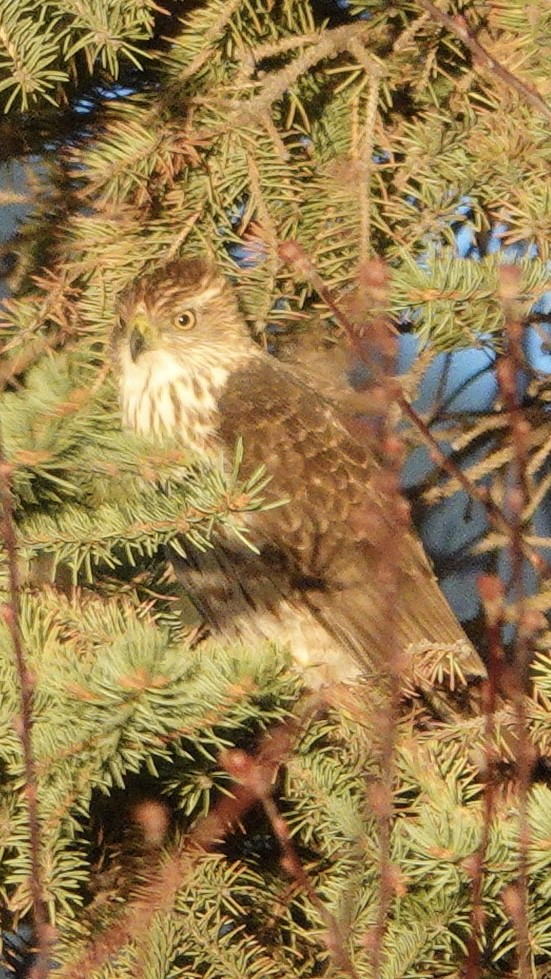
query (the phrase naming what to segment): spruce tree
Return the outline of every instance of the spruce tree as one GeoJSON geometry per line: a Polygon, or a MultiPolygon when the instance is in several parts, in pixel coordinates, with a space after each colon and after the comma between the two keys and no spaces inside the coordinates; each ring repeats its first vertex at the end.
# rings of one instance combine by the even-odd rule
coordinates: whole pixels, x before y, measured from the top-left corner
{"type": "MultiPolygon", "coordinates": [[[[546,3],[351,0],[348,5],[310,0],[202,0],[157,4],[149,0],[0,0],[2,158],[28,169],[29,215],[3,250],[10,294],[2,312],[1,431],[2,562],[0,868],[6,960],[23,974],[158,979],[315,976],[396,977],[547,975],[551,949],[550,884],[551,793],[548,784],[551,684],[546,573],[550,550],[542,513],[549,498],[549,382],[523,360],[526,344],[543,347],[549,276],[549,14],[546,3]],[[263,505],[263,473],[245,484],[239,472],[239,449],[230,475],[172,448],[154,446],[122,430],[110,344],[118,294],[138,274],[171,256],[208,253],[233,280],[253,333],[279,356],[307,360],[323,348],[322,383],[341,366],[344,325],[351,316],[377,353],[381,325],[418,336],[420,356],[390,405],[388,378],[370,388],[407,449],[432,451],[432,467],[416,503],[433,511],[461,491],[486,528],[471,558],[473,576],[483,567],[480,647],[489,665],[489,682],[472,692],[453,658],[425,657],[408,676],[371,677],[360,689],[308,694],[285,649],[191,644],[197,623],[167,563],[167,547],[206,546],[221,523],[238,533],[240,511],[263,505]],[[499,389],[495,409],[484,414],[447,411],[445,393],[426,419],[411,408],[422,372],[438,354],[485,349],[499,389]]],[[[360,394],[353,410],[366,413],[360,394]]]]}

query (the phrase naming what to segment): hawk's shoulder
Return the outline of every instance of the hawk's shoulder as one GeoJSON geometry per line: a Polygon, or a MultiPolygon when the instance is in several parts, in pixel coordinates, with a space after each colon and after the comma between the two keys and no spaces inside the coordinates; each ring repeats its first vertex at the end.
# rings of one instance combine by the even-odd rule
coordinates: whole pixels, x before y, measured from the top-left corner
{"type": "Polygon", "coordinates": [[[285,459],[322,464],[334,472],[342,466],[346,468],[349,479],[357,478],[365,485],[366,476],[373,472],[374,462],[371,453],[351,436],[339,419],[338,413],[333,404],[289,368],[268,355],[259,355],[230,374],[219,401],[221,419],[220,433],[225,444],[234,445],[238,436],[243,439],[246,454],[250,452],[252,464],[256,460],[281,467],[285,459]]]}
{"type": "Polygon", "coordinates": [[[220,435],[224,444],[232,451],[239,436],[243,443],[242,475],[249,476],[262,464],[271,480],[264,494],[274,500],[289,499],[290,505],[260,514],[257,519],[270,534],[283,541],[292,552],[301,551],[304,561],[311,568],[320,561],[319,547],[325,552],[342,547],[345,539],[350,547],[368,539],[370,532],[358,515],[380,507],[368,485],[377,465],[370,453],[351,437],[340,421],[333,406],[290,370],[267,355],[257,357],[230,376],[219,402],[220,418],[220,435]]]}

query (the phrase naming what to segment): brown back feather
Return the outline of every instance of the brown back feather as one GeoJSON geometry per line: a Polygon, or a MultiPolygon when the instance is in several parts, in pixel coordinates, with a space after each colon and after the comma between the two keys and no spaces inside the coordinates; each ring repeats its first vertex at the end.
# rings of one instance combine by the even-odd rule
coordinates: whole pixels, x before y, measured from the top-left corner
{"type": "Polygon", "coordinates": [[[289,588],[302,591],[302,597],[328,631],[349,648],[360,663],[373,665],[389,659],[387,618],[391,613],[396,638],[402,650],[411,645],[464,643],[465,668],[476,675],[485,671],[442,594],[420,543],[411,532],[398,537],[394,559],[398,564],[398,594],[392,598],[392,608],[385,601],[377,574],[383,565],[380,542],[396,541],[395,529],[389,525],[388,508],[377,479],[377,490],[372,486],[379,466],[365,448],[353,439],[341,424],[332,406],[278,362],[268,357],[253,360],[247,368],[232,373],[219,404],[221,414],[220,433],[225,445],[233,450],[237,432],[244,442],[244,475],[251,473],[262,463],[272,478],[264,494],[273,501],[289,498],[288,505],[254,514],[253,539],[278,550],[288,569],[289,588]]]}

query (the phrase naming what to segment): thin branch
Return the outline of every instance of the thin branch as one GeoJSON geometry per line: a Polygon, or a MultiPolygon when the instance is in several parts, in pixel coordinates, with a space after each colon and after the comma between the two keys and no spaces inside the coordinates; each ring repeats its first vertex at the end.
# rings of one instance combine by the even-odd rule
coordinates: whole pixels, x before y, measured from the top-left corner
{"type": "Polygon", "coordinates": [[[459,15],[452,16],[446,13],[429,0],[418,0],[419,5],[423,8],[436,20],[462,41],[474,56],[475,65],[485,70],[501,80],[505,85],[514,90],[527,102],[551,122],[551,108],[534,88],[520,79],[491,54],[474,36],[470,31],[467,22],[463,16],[459,15]]]}
{"type": "Polygon", "coordinates": [[[261,799],[262,805],[280,845],[283,855],[282,866],[295,880],[300,887],[308,896],[312,903],[317,909],[326,927],[327,946],[337,967],[353,979],[360,979],[346,950],[344,938],[341,927],[336,917],[329,912],[317,893],[310,879],[304,869],[290,836],[290,832],[286,822],[280,814],[272,798],[268,793],[264,793],[261,799]]]}
{"type": "MultiPolygon", "coordinates": [[[[371,962],[374,979],[379,979],[384,973],[384,943],[390,918],[391,905],[395,890],[395,874],[391,856],[391,836],[394,813],[393,795],[395,776],[396,743],[401,701],[401,678],[404,662],[398,636],[396,612],[402,585],[402,565],[397,555],[409,531],[409,509],[400,492],[400,476],[404,453],[403,443],[395,431],[393,378],[396,371],[398,344],[384,313],[379,313],[370,324],[374,358],[382,373],[379,389],[379,398],[383,414],[381,426],[383,464],[379,478],[385,493],[388,519],[384,536],[379,545],[379,558],[375,572],[378,580],[383,613],[384,644],[387,651],[387,675],[388,691],[384,711],[380,719],[380,779],[370,790],[371,807],[378,825],[379,843],[379,897],[376,923],[370,937],[371,962]]],[[[370,303],[374,298],[377,305],[386,308],[388,304],[388,271],[381,261],[366,262],[359,270],[359,294],[361,303],[370,303]]]]}
{"type": "Polygon", "coordinates": [[[523,517],[529,498],[527,471],[528,462],[527,439],[530,426],[524,416],[518,388],[524,362],[522,348],[523,326],[516,314],[520,292],[520,268],[509,264],[501,269],[501,296],[505,314],[507,349],[498,362],[497,376],[504,404],[508,412],[511,438],[514,454],[511,485],[506,495],[506,500],[511,512],[509,546],[512,568],[512,581],[516,611],[516,626],[514,670],[515,678],[513,697],[516,718],[519,809],[519,870],[514,911],[511,915],[517,934],[520,979],[528,979],[531,974],[528,916],[528,851],[530,840],[530,829],[528,817],[528,800],[532,767],[530,744],[528,736],[525,696],[526,673],[531,653],[530,642],[533,636],[527,612],[524,575],[523,517]]]}
{"type": "Polygon", "coordinates": [[[273,780],[273,772],[258,764],[255,758],[240,750],[232,750],[224,753],[221,759],[227,771],[250,796],[252,801],[261,803],[279,843],[283,854],[282,865],[285,871],[292,876],[299,886],[307,895],[318,911],[326,927],[326,945],[337,968],[354,979],[360,979],[345,947],[345,939],[338,921],[334,915],[329,912],[304,869],[292,840],[288,825],[278,810],[272,798],[273,780]]]}
{"type": "MultiPolygon", "coordinates": [[[[257,212],[262,247],[264,248],[264,258],[271,280],[272,287],[276,277],[278,262],[277,248],[278,238],[276,225],[262,191],[260,174],[254,154],[250,151],[246,151],[251,189],[251,202],[257,212]]],[[[270,288],[266,288],[263,304],[255,310],[255,330],[263,335],[272,303],[272,292],[270,288]]]]}
{"type": "Polygon", "coordinates": [[[401,689],[400,676],[403,670],[401,650],[397,640],[396,620],[397,598],[400,591],[401,566],[395,555],[409,528],[409,511],[400,493],[400,472],[403,459],[403,446],[393,430],[393,407],[397,392],[394,376],[397,351],[397,339],[383,311],[388,305],[388,273],[383,262],[376,260],[365,263],[359,270],[358,308],[355,322],[343,312],[303,249],[294,242],[286,242],[279,247],[280,256],[293,265],[308,278],[344,328],[352,346],[372,368],[378,382],[378,403],[381,409],[381,437],[385,462],[379,474],[390,512],[387,526],[388,539],[379,540],[380,559],[376,571],[379,584],[387,653],[388,696],[384,715],[380,718],[380,763],[381,777],[370,793],[371,806],[378,825],[380,857],[379,868],[379,899],[377,920],[370,936],[371,965],[373,976],[377,979],[384,973],[384,943],[394,889],[394,876],[391,858],[391,833],[393,814],[393,789],[395,753],[401,689]],[[382,310],[370,320],[370,355],[367,361],[363,325],[365,311],[368,307],[382,310]]]}
{"type": "MultiPolygon", "coordinates": [[[[431,455],[440,468],[457,481],[471,498],[482,504],[490,521],[496,529],[509,535],[511,531],[511,525],[509,520],[492,498],[487,489],[472,482],[469,478],[443,451],[426,423],[407,400],[401,397],[398,400],[402,410],[419,431],[431,451],[431,455]]],[[[536,570],[542,571],[547,566],[543,557],[523,542],[524,551],[536,570]]]]}
{"type": "MultiPolygon", "coordinates": [[[[205,853],[217,848],[230,833],[239,826],[247,813],[259,800],[258,793],[251,785],[241,782],[235,786],[232,796],[222,796],[208,814],[199,820],[189,835],[169,853],[162,865],[145,884],[138,899],[131,901],[115,921],[97,936],[77,959],[57,970],[58,979],[80,979],[99,969],[111,955],[118,955],[122,947],[135,940],[138,944],[148,940],[153,916],[162,910],[168,911],[173,908],[177,895],[185,880],[191,876],[198,862],[205,853]]],[[[256,756],[246,756],[266,785],[272,783],[281,765],[285,762],[304,727],[321,706],[320,695],[312,694],[301,702],[296,716],[270,729],[263,738],[256,756]]]]}
{"type": "MultiPolygon", "coordinates": [[[[270,111],[272,105],[285,95],[301,76],[314,68],[319,62],[348,50],[352,53],[351,46],[360,45],[363,38],[369,34],[370,26],[364,22],[356,22],[326,31],[312,44],[289,64],[277,71],[271,73],[266,81],[262,84],[258,93],[248,100],[232,101],[234,109],[227,121],[228,127],[233,127],[238,118],[240,127],[261,122],[270,111]]],[[[367,71],[370,67],[374,76],[379,77],[384,73],[384,66],[366,51],[362,60],[362,65],[367,71]]]]}
{"type": "MultiPolygon", "coordinates": [[[[472,482],[460,468],[443,451],[426,423],[402,392],[400,381],[395,381],[395,398],[403,413],[419,431],[431,451],[432,458],[441,469],[457,481],[469,496],[483,506],[492,525],[499,531],[511,535],[511,525],[509,520],[492,498],[487,489],[472,482]]],[[[366,361],[366,348],[355,326],[336,300],[332,292],[318,273],[312,261],[300,245],[293,241],[286,241],[279,246],[280,257],[291,265],[310,282],[344,329],[353,349],[366,361]]],[[[522,542],[524,552],[538,573],[551,573],[551,567],[539,553],[525,541],[522,542]]],[[[374,375],[378,373],[377,364],[371,359],[368,364],[374,375]]]]}
{"type": "Polygon", "coordinates": [[[483,705],[485,721],[484,743],[485,757],[482,836],[477,850],[473,857],[471,867],[472,889],[471,933],[468,943],[467,959],[465,964],[464,979],[481,979],[481,958],[480,951],[484,929],[485,912],[483,902],[483,889],[485,869],[491,830],[495,816],[495,784],[494,780],[495,758],[494,740],[496,727],[495,720],[498,691],[500,687],[500,675],[504,659],[502,640],[503,614],[504,608],[502,583],[498,577],[493,575],[483,575],[479,581],[479,592],[485,610],[486,632],[488,642],[487,679],[483,686],[483,705]]]}

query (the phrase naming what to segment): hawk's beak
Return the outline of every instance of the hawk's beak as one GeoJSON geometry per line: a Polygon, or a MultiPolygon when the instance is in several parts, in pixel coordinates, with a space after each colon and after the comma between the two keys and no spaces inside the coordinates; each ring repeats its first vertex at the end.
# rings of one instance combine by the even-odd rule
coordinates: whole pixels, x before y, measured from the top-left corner
{"type": "Polygon", "coordinates": [[[151,325],[147,317],[142,314],[136,314],[132,319],[130,323],[129,342],[130,355],[135,363],[141,353],[150,346],[151,334],[151,325]]]}

